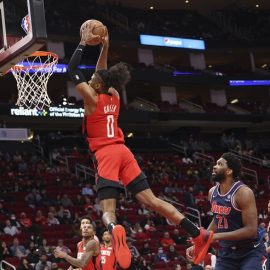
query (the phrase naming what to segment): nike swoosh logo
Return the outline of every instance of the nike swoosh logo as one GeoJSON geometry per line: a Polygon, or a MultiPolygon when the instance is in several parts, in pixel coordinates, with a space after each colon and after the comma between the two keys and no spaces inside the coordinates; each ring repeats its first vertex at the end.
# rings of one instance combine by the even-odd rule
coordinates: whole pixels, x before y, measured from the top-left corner
{"type": "Polygon", "coordinates": [[[254,244],[254,248],[258,247],[260,244],[259,242],[258,244],[254,244]]]}
{"type": "Polygon", "coordinates": [[[76,50],[82,51],[83,50],[79,48],[79,49],[76,50]]]}

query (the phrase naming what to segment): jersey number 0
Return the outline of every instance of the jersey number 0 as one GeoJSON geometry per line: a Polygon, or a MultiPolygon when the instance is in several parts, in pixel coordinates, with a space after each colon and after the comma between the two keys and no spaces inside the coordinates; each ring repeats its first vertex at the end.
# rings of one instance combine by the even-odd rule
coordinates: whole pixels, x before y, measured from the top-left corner
{"type": "Polygon", "coordinates": [[[107,115],[107,137],[109,138],[113,138],[114,136],[114,116],[112,115],[107,115]]]}

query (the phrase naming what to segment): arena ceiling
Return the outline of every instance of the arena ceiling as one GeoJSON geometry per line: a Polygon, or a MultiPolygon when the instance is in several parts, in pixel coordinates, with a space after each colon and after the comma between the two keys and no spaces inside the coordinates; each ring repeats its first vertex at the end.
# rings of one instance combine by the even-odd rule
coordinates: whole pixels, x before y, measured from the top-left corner
{"type": "Polygon", "coordinates": [[[236,6],[263,9],[270,9],[270,0],[116,0],[118,1],[112,0],[99,0],[99,2],[107,3],[109,2],[116,3],[120,3],[124,6],[128,7],[144,9],[148,9],[152,6],[155,9],[186,9],[207,10],[220,9],[228,7],[232,5],[236,6]],[[257,8],[256,5],[260,5],[257,8]]]}

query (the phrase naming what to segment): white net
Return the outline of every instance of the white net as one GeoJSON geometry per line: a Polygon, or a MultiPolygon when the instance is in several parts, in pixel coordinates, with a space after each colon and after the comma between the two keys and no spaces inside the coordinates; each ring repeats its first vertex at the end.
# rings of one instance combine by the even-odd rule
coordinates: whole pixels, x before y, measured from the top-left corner
{"type": "Polygon", "coordinates": [[[58,57],[56,54],[49,52],[35,52],[19,63],[10,69],[11,70],[17,82],[18,93],[18,97],[16,105],[24,108],[31,109],[35,108],[41,110],[45,107],[49,107],[51,102],[47,92],[47,85],[48,81],[54,70],[54,66],[58,63],[58,57]]]}

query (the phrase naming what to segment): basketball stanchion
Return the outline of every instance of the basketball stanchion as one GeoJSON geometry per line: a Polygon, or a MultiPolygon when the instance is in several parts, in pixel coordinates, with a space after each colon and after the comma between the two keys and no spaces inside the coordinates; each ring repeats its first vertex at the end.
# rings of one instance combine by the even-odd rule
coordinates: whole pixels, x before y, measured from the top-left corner
{"type": "Polygon", "coordinates": [[[18,93],[18,97],[16,105],[27,109],[31,109],[35,108],[41,110],[45,107],[49,107],[51,102],[47,92],[47,84],[49,79],[53,73],[55,65],[58,63],[58,57],[55,53],[43,51],[37,51],[32,54],[14,66],[10,69],[15,78],[17,82],[18,93]]]}

